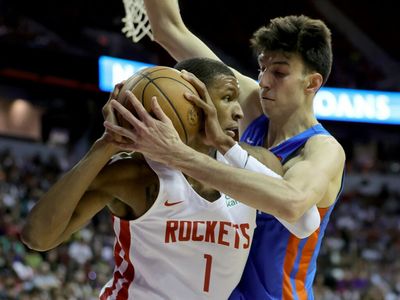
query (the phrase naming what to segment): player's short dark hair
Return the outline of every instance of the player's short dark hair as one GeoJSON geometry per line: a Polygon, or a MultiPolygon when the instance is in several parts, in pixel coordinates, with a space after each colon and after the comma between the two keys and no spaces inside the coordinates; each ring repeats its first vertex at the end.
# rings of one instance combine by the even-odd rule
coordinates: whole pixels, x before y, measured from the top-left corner
{"type": "Polygon", "coordinates": [[[220,75],[235,76],[232,70],[226,65],[222,62],[217,60],[212,59],[203,57],[197,57],[188,59],[178,62],[174,67],[175,69],[180,70],[185,70],[192,73],[204,83],[208,87],[213,84],[216,76],[220,75]]]}
{"type": "Polygon", "coordinates": [[[282,51],[289,54],[296,53],[300,55],[305,65],[307,71],[314,71],[320,73],[323,77],[323,84],[328,80],[332,65],[332,58],[331,33],[329,29],[323,21],[317,19],[313,19],[303,15],[296,16],[292,16],[280,17],[270,20],[269,24],[258,29],[254,34],[250,42],[257,55],[268,52],[278,51],[282,51]]]}

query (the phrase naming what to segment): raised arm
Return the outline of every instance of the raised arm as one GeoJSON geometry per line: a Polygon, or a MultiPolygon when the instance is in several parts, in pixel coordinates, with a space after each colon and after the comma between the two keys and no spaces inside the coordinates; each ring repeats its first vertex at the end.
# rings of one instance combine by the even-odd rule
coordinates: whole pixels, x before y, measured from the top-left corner
{"type": "MultiPolygon", "coordinates": [[[[219,60],[221,59],[202,41],[189,30],[184,23],[179,8],[178,0],[144,0],[144,2],[151,26],[155,41],[161,45],[176,61],[180,61],[186,59],[194,57],[206,57],[219,60]]],[[[244,113],[244,118],[239,122],[240,132],[243,132],[250,122],[262,114],[262,111],[259,99],[258,84],[255,80],[244,75],[232,68],[240,84],[240,94],[239,101],[244,113]]]]}
{"type": "Polygon", "coordinates": [[[184,23],[180,14],[179,6],[177,0],[144,0],[144,2],[155,41],[165,48],[173,58],[177,61],[193,57],[207,57],[219,60],[219,58],[213,53],[209,47],[205,44],[190,31],[188,29],[184,23]]]}

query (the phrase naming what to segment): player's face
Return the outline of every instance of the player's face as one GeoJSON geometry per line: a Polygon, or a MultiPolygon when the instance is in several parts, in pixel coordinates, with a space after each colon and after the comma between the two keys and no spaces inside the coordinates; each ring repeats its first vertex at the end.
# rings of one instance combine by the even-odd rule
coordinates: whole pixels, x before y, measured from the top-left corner
{"type": "Polygon", "coordinates": [[[226,131],[230,130],[236,133],[236,138],[238,138],[238,120],[243,118],[243,112],[240,105],[238,101],[239,91],[239,87],[237,79],[234,76],[220,75],[215,78],[214,83],[208,89],[209,94],[216,108],[218,116],[218,119],[222,129],[226,131]]]}
{"type": "Polygon", "coordinates": [[[259,75],[258,77],[260,89],[260,99],[263,112],[271,118],[286,118],[290,116],[305,103],[305,92],[307,76],[304,71],[305,69],[301,57],[295,54],[287,55],[281,52],[262,53],[258,58],[259,66],[259,75]]]}

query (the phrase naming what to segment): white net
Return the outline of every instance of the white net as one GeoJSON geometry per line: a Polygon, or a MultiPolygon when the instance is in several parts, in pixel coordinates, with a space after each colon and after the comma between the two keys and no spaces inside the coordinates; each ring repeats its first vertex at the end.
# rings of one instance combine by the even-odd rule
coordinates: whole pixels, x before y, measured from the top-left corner
{"type": "Polygon", "coordinates": [[[147,34],[153,41],[153,35],[152,35],[150,23],[144,6],[143,0],[123,0],[125,11],[125,16],[122,20],[125,25],[122,29],[122,31],[128,38],[132,38],[133,42],[137,43],[141,39],[147,34]]]}

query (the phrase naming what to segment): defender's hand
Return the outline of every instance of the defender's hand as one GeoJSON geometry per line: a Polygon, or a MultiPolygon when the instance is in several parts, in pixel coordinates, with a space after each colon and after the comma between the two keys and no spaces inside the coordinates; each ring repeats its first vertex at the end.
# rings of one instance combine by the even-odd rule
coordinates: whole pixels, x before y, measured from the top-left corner
{"type": "Polygon", "coordinates": [[[195,105],[203,110],[205,118],[203,141],[206,145],[212,146],[218,149],[221,144],[225,144],[228,140],[232,139],[232,143],[234,143],[233,140],[235,133],[231,131],[224,132],[220,125],[216,108],[212,100],[204,83],[201,81],[193,74],[182,69],[182,77],[193,85],[196,89],[200,96],[200,97],[190,93],[185,93],[184,95],[187,100],[191,102],[195,105]]]}

